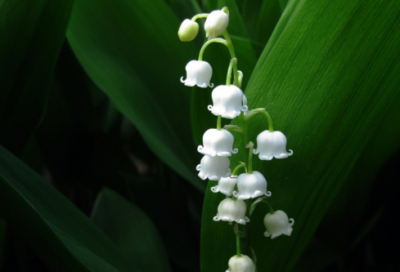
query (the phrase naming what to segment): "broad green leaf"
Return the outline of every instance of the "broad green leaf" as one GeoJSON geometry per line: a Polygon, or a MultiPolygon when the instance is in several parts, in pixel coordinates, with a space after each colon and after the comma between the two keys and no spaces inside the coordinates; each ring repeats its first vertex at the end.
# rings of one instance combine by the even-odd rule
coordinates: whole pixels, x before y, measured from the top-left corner
{"type": "Polygon", "coordinates": [[[119,247],[126,258],[130,260],[130,266],[133,271],[171,271],[168,261],[167,255],[160,236],[156,228],[151,221],[143,211],[122,197],[117,193],[105,187],[100,193],[97,199],[92,216],[93,222],[111,238],[115,244],[119,247]]]}
{"type": "Polygon", "coordinates": [[[0,208],[0,215],[5,221],[8,227],[13,229],[36,253],[51,270],[59,271],[130,271],[125,260],[119,250],[104,233],[99,230],[84,214],[47,182],[8,151],[0,146],[0,197],[2,201],[0,208]]]}
{"type": "Polygon", "coordinates": [[[204,194],[200,192],[182,180],[176,178],[173,172],[160,163],[157,170],[157,176],[151,178],[147,178],[135,176],[127,176],[126,181],[130,189],[129,199],[133,199],[136,205],[141,208],[156,226],[163,240],[171,265],[175,270],[196,271],[200,271],[199,248],[199,231],[201,216],[202,202],[204,194]]]}
{"type": "Polygon", "coordinates": [[[179,82],[180,77],[185,76],[185,64],[196,56],[195,45],[188,43],[181,43],[176,34],[180,23],[169,7],[162,0],[148,1],[141,0],[135,1],[122,0],[114,1],[79,0],[75,2],[67,34],[68,39],[79,61],[89,76],[107,95],[114,104],[138,129],[153,152],[159,156],[163,161],[198,188],[204,188],[203,184],[198,180],[195,174],[196,156],[196,149],[193,143],[190,129],[190,90],[179,82]]]}
{"type": "MultiPolygon", "coordinates": [[[[382,165],[392,157],[394,152],[400,149],[400,143],[398,140],[398,136],[400,129],[400,114],[397,113],[400,106],[400,93],[398,93],[382,119],[377,125],[376,131],[367,144],[368,148],[365,149],[346,180],[340,191],[335,198],[321,223],[318,228],[318,234],[319,243],[310,243],[296,268],[310,271],[310,267],[314,260],[311,256],[325,243],[336,249],[335,252],[329,251],[320,252],[319,259],[322,260],[332,261],[332,255],[337,258],[341,254],[343,255],[353,248],[364,238],[369,235],[368,231],[375,225],[382,214],[382,207],[387,206],[387,199],[391,197],[386,194],[380,194],[385,196],[382,202],[376,195],[380,193],[374,191],[372,182],[377,182],[377,172],[388,172],[382,169],[382,165]],[[371,213],[370,204],[376,202],[372,205],[378,208],[377,212],[371,213]],[[366,222],[362,218],[366,213],[370,216],[366,222]],[[335,232],[330,231],[334,228],[335,232]],[[383,146],[391,148],[382,148],[383,146]]],[[[384,180],[384,185],[379,181],[386,189],[396,181],[393,179],[384,180]]],[[[390,176],[390,172],[385,175],[390,176]]]]}
{"type": "Polygon", "coordinates": [[[48,0],[31,1],[27,0],[18,1],[4,0],[0,2],[0,76],[1,80],[0,93],[0,142],[14,153],[20,155],[27,141],[37,127],[42,117],[45,113],[46,103],[48,96],[48,87],[64,38],[73,3],[73,0],[62,1],[48,0]]]}
{"type": "Polygon", "coordinates": [[[286,8],[284,12],[276,25],[272,35],[271,35],[269,40],[264,49],[262,54],[259,58],[251,78],[250,79],[249,83],[251,83],[251,80],[256,78],[257,73],[261,70],[261,66],[264,65],[265,60],[268,58],[269,54],[274,47],[277,42],[286,28],[291,22],[294,16],[295,16],[306,0],[301,0],[297,1],[291,1],[289,5],[286,8]]]}
{"type": "MultiPolygon", "coordinates": [[[[246,90],[250,108],[266,107],[274,121],[274,129],[284,132],[288,139],[288,149],[294,149],[294,155],[287,159],[267,162],[254,159],[253,169],[261,172],[267,177],[268,189],[273,193],[270,201],[274,208],[283,210],[296,220],[292,237],[281,237],[271,240],[263,237],[264,227],[261,221],[267,210],[256,210],[248,226],[249,244],[244,246],[245,254],[250,254],[249,247],[256,251],[259,271],[291,271],[331,203],[349,176],[374,134],[388,107],[399,92],[400,75],[400,25],[398,19],[400,15],[400,4],[395,1],[381,2],[350,1],[316,2],[306,0],[301,2],[290,2],[277,26],[258,63],[246,90]]],[[[202,270],[211,272],[226,269],[228,260],[236,252],[232,228],[227,228],[226,224],[211,222],[221,197],[210,192],[211,181],[207,190],[203,212],[202,239],[202,270]]],[[[249,122],[251,140],[255,141],[257,134],[267,128],[265,120],[259,115],[249,122]]],[[[233,168],[244,154],[242,149],[238,155],[232,157],[231,164],[233,168]]],[[[241,143],[238,136],[236,144],[240,147],[241,143]]]]}
{"type": "Polygon", "coordinates": [[[276,24],[281,17],[282,11],[280,4],[278,0],[267,0],[263,2],[261,8],[259,12],[257,23],[254,27],[255,27],[255,31],[256,41],[262,44],[266,44],[275,27],[276,24]]]}
{"type": "Polygon", "coordinates": [[[268,2],[272,2],[268,0],[243,0],[241,7],[242,12],[242,16],[244,23],[245,24],[250,37],[254,40],[255,40],[256,36],[256,31],[258,27],[265,27],[261,25],[257,25],[257,22],[263,3],[268,2]]]}

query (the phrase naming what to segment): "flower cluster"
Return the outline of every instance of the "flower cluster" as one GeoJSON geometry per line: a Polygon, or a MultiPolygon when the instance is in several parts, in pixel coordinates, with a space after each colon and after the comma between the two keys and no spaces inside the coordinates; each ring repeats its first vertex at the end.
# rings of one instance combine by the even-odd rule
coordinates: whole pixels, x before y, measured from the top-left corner
{"type": "Polygon", "coordinates": [[[250,222],[251,213],[258,203],[264,202],[269,206],[270,212],[265,215],[264,222],[266,229],[265,236],[273,239],[283,234],[290,236],[294,220],[288,218],[285,212],[280,210],[274,211],[271,205],[266,199],[272,195],[267,189],[267,181],[263,174],[252,169],[252,154],[258,155],[260,160],[267,160],[287,158],[293,154],[292,150],[286,151],[287,138],[282,132],[273,130],[272,119],[264,108],[249,110],[247,104],[247,99],[241,88],[243,73],[237,69],[237,60],[232,42],[226,29],[229,23],[229,13],[226,7],[221,10],[216,10],[208,14],[197,14],[191,20],[187,19],[183,21],[178,32],[181,41],[191,41],[196,37],[199,31],[199,26],[196,20],[200,18],[206,18],[204,27],[208,40],[201,49],[198,60],[191,60],[186,66],[186,79],[181,78],[181,82],[190,87],[197,86],[203,88],[213,88],[214,84],[210,83],[213,71],[211,65],[203,59],[203,54],[207,46],[212,43],[220,43],[228,47],[231,56],[225,85],[220,85],[213,89],[211,96],[213,104],[208,106],[208,110],[217,117],[217,127],[208,129],[202,137],[203,145],[199,145],[197,149],[203,156],[197,168],[199,178],[218,181],[217,185],[211,188],[212,193],[222,193],[227,197],[217,206],[217,213],[213,220],[218,221],[235,222],[235,231],[237,238],[237,254],[230,259],[228,263],[229,268],[227,272],[255,272],[255,265],[249,257],[241,253],[239,223],[243,227],[250,222]],[[245,155],[244,161],[231,170],[229,157],[238,153],[238,149],[233,147],[235,139],[232,132],[240,133],[243,140],[249,138],[247,121],[259,112],[268,118],[269,129],[263,131],[257,136],[255,149],[252,142],[245,142],[245,147],[243,151],[245,155]],[[221,118],[232,119],[238,118],[241,126],[229,125],[221,128],[221,118]],[[251,203],[244,200],[254,200],[249,210],[247,206],[251,203]],[[221,35],[225,38],[217,38],[221,35]]]}

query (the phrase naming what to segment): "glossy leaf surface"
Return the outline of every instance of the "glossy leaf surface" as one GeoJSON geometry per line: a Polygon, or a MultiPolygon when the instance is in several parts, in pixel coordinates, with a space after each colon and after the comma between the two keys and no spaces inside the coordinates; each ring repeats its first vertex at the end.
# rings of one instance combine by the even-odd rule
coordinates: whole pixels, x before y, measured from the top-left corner
{"type": "Polygon", "coordinates": [[[99,193],[92,216],[92,221],[106,233],[121,250],[123,254],[130,262],[130,267],[132,271],[171,271],[165,249],[162,243],[161,237],[154,225],[144,212],[133,204],[128,201],[112,190],[105,188],[99,193]]]}
{"type": "MultiPolygon", "coordinates": [[[[399,25],[400,5],[394,1],[382,3],[370,1],[356,1],[316,2],[306,1],[290,1],[257,65],[246,90],[250,108],[266,107],[273,119],[275,130],[281,131],[288,137],[288,148],[294,150],[294,155],[287,159],[267,162],[254,159],[254,168],[266,176],[272,195],[270,201],[276,210],[281,209],[296,220],[292,237],[281,237],[271,240],[263,236],[264,228],[262,220],[267,210],[257,208],[249,224],[249,244],[244,246],[248,255],[250,246],[257,253],[258,271],[291,271],[328,208],[346,180],[363,152],[368,150],[367,142],[377,133],[386,133],[375,129],[399,91],[400,76],[399,25]]],[[[213,185],[211,181],[207,190],[203,214],[202,243],[202,271],[220,271],[227,268],[227,261],[235,252],[235,243],[232,227],[212,220],[221,197],[212,193],[209,188],[213,185]]],[[[254,141],[258,133],[267,128],[266,120],[259,116],[249,120],[250,139],[254,141]]],[[[241,152],[231,160],[235,166],[239,160],[243,160],[241,152]]],[[[241,146],[239,136],[236,145],[241,146]]],[[[392,147],[384,145],[385,150],[392,147]]]]}
{"type": "Polygon", "coordinates": [[[203,188],[204,184],[197,179],[195,172],[195,166],[197,162],[196,151],[189,129],[190,125],[190,88],[185,87],[179,80],[182,76],[186,77],[184,68],[187,62],[196,57],[195,45],[188,43],[181,43],[176,34],[180,23],[172,11],[163,1],[159,0],[149,2],[144,0],[134,1],[123,0],[115,2],[105,1],[79,0],[75,2],[67,35],[72,48],[81,64],[89,76],[107,95],[117,108],[136,126],[151,149],[156,154],[166,163],[198,188],[203,188]]]}
{"type": "Polygon", "coordinates": [[[0,146],[0,196],[7,205],[0,205],[0,215],[17,234],[30,246],[49,268],[55,271],[129,271],[127,264],[116,245],[79,210],[67,199],[47,182],[17,158],[5,149],[0,146]]]}

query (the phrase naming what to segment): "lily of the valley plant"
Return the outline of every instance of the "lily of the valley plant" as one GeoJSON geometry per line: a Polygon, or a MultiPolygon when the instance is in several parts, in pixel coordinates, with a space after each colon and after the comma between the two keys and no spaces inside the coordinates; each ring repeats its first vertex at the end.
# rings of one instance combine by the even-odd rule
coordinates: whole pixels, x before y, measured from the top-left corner
{"type": "MultiPolygon", "coordinates": [[[[215,86],[210,82],[212,75],[212,68],[210,64],[203,60],[203,54],[208,45],[212,43],[221,43],[227,47],[231,56],[225,85],[220,85],[214,88],[211,94],[213,105],[207,106],[213,115],[217,116],[217,127],[208,129],[203,136],[203,145],[198,146],[198,152],[204,155],[200,163],[196,168],[199,172],[198,176],[203,180],[207,179],[218,181],[218,185],[211,188],[212,192],[227,195],[216,208],[217,212],[215,217],[208,220],[225,221],[231,224],[235,221],[234,230],[236,237],[237,253],[227,261],[229,267],[227,272],[254,272],[256,268],[256,261],[241,253],[240,240],[242,233],[239,229],[238,224],[245,225],[251,221],[250,217],[257,204],[264,203],[269,207],[269,213],[265,215],[264,222],[266,229],[264,235],[273,239],[283,234],[290,236],[294,220],[289,218],[284,211],[279,210],[275,211],[267,199],[273,194],[267,190],[267,181],[263,173],[253,171],[252,162],[252,154],[258,154],[261,160],[282,159],[292,155],[293,151],[286,151],[287,138],[282,132],[273,130],[272,120],[266,109],[260,108],[249,110],[247,104],[247,99],[241,88],[243,73],[238,70],[238,62],[232,42],[226,29],[229,23],[229,9],[225,7],[220,10],[213,11],[209,14],[198,14],[191,19],[187,19],[183,21],[178,32],[179,39],[184,42],[192,41],[198,34],[199,26],[196,20],[200,18],[206,18],[204,27],[208,41],[204,43],[199,54],[198,60],[191,60],[186,66],[186,79],[181,78],[181,82],[187,86],[205,88],[215,86]],[[249,140],[248,131],[248,120],[260,112],[267,118],[269,126],[268,130],[262,131],[257,138],[257,147],[249,140]],[[234,139],[232,132],[241,133],[245,157],[242,162],[231,170],[229,157],[237,153],[238,149],[233,148],[234,139]],[[232,125],[221,127],[221,118],[233,119],[239,118],[240,126],[232,125]],[[254,200],[251,206],[247,208],[245,200],[254,200]],[[218,38],[221,34],[225,38],[218,38]]],[[[257,224],[262,222],[253,222],[257,224]]]]}

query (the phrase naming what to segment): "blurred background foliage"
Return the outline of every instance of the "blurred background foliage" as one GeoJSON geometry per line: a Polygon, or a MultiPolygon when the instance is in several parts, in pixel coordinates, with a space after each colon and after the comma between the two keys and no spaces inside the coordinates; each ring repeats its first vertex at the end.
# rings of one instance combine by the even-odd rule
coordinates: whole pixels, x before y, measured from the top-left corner
{"type": "MultiPolygon", "coordinates": [[[[292,237],[282,237],[273,241],[254,235],[245,249],[255,248],[261,271],[399,271],[399,223],[395,220],[399,206],[400,66],[400,4],[393,0],[384,2],[366,1],[254,0],[114,0],[36,0],[0,0],[0,271],[225,271],[234,241],[231,226],[211,221],[221,197],[210,193],[206,183],[197,178],[195,168],[201,156],[195,151],[205,129],[215,126],[215,118],[205,109],[210,102],[210,90],[184,87],[179,81],[188,60],[195,59],[204,40],[203,32],[191,43],[181,43],[176,34],[181,21],[196,14],[228,6],[230,11],[229,31],[236,49],[250,107],[267,107],[276,121],[275,128],[288,134],[289,148],[295,151],[291,159],[270,163],[254,162],[267,176],[277,209],[283,209],[296,220],[292,237]]],[[[229,56],[226,48],[211,44],[204,57],[213,67],[213,83],[224,83],[229,56]]],[[[263,119],[254,118],[252,138],[266,126],[263,119]]],[[[249,228],[262,233],[262,223],[249,228]]],[[[264,211],[256,211],[255,218],[262,219],[264,211]]]]}

